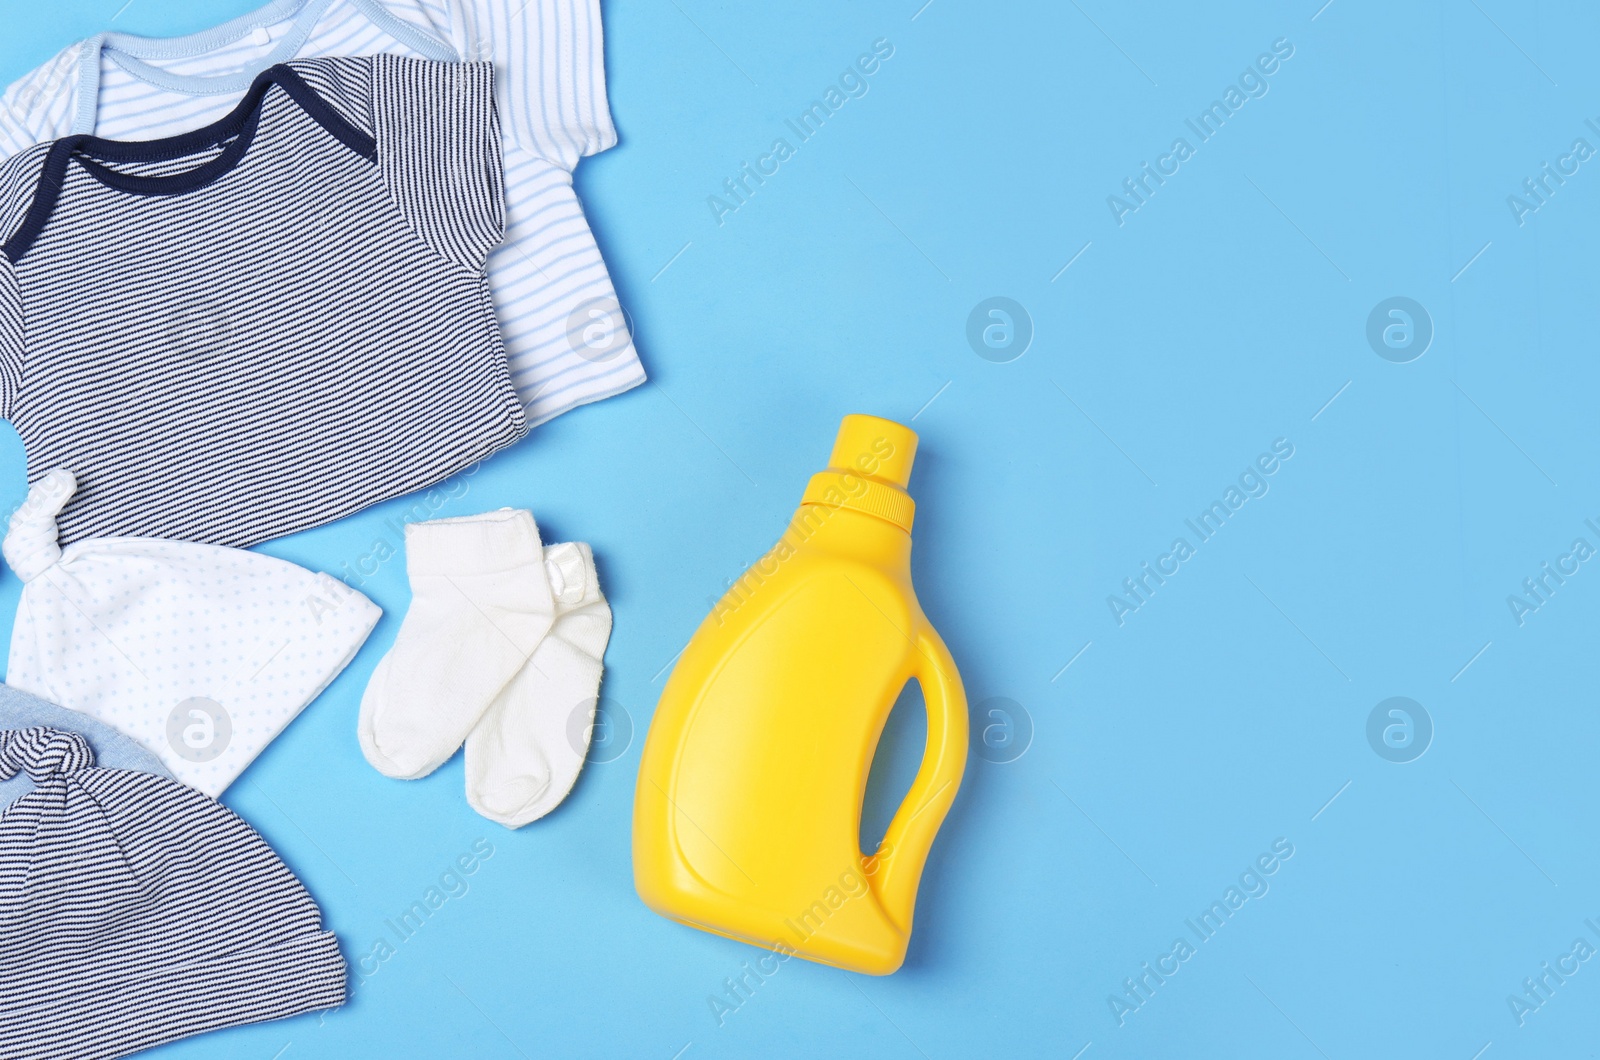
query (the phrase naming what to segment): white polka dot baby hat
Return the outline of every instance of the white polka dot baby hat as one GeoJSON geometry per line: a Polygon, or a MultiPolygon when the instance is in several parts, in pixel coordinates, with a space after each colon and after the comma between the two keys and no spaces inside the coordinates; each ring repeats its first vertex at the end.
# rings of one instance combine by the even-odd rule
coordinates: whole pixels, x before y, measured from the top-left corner
{"type": "Polygon", "coordinates": [[[158,755],[178,779],[212,796],[220,794],[282,729],[339,674],[359,649],[382,613],[370,600],[337,580],[275,558],[228,547],[137,537],[90,539],[60,549],[54,518],[77,488],[72,473],[56,469],[34,484],[24,505],[13,515],[3,548],[6,560],[25,583],[13,628],[6,683],[110,724],[158,755]]]}

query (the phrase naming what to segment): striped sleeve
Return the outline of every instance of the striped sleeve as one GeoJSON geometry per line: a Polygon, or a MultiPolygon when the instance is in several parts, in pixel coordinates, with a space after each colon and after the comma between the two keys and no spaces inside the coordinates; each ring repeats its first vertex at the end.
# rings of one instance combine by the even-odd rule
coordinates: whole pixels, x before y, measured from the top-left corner
{"type": "Polygon", "coordinates": [[[0,418],[11,419],[20,390],[24,350],[24,334],[22,306],[14,269],[9,260],[0,254],[0,418]]]}
{"type": "MultiPolygon", "coordinates": [[[[25,352],[25,320],[19,282],[13,263],[6,253],[0,250],[0,418],[12,419],[18,407],[25,352]]],[[[49,146],[40,144],[21,154],[0,162],[0,247],[4,246],[21,223],[32,198],[30,192],[36,181],[49,146]]]]}
{"type": "Polygon", "coordinates": [[[523,150],[572,172],[580,158],[602,152],[618,143],[606,92],[603,35],[599,0],[447,0],[452,6],[451,35],[458,50],[468,58],[494,61],[499,77],[499,104],[509,138],[523,150]]]}
{"type": "Polygon", "coordinates": [[[0,96],[0,159],[9,158],[36,144],[71,134],[76,106],[76,91],[81,45],[73,45],[10,85],[0,96]]]}
{"type": "Polygon", "coordinates": [[[484,270],[489,252],[503,240],[505,223],[505,197],[499,123],[494,101],[494,69],[490,63],[448,63],[386,55],[374,57],[373,112],[379,163],[391,195],[405,217],[426,242],[445,257],[476,270],[484,270]]]}

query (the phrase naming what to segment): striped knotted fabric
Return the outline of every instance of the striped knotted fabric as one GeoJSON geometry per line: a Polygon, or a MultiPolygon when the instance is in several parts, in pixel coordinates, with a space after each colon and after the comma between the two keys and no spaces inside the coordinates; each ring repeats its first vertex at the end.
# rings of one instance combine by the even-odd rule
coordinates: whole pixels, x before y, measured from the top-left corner
{"type": "Polygon", "coordinates": [[[346,999],[347,969],[334,934],[323,930],[321,912],[301,883],[251,827],[218,802],[169,778],[136,771],[98,768],[83,736],[46,727],[0,730],[0,775],[25,772],[37,786],[0,812],[0,1060],[107,1060],[198,1033],[339,1006],[346,999]]]}
{"type": "Polygon", "coordinates": [[[85,737],[80,734],[42,727],[32,727],[21,729],[0,731],[0,780],[10,779],[22,771],[36,784],[43,784],[55,775],[75,773],[94,765],[94,755],[85,737]]]}

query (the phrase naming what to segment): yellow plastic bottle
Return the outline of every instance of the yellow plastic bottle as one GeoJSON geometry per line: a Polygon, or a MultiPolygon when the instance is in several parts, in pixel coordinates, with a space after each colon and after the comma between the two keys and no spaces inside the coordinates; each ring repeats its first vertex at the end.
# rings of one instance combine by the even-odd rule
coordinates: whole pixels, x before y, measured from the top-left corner
{"type": "Polygon", "coordinates": [[[881,975],[897,971],[906,955],[922,866],[964,774],[968,734],[965,694],[952,658],[918,605],[909,571],[913,501],[906,491],[918,439],[913,431],[889,420],[851,414],[841,424],[828,469],[813,477],[781,541],[734,585],[694,634],[663,691],[644,747],[635,801],[633,846],[636,889],[651,910],[694,927],[850,970],[881,975]],[[872,858],[858,848],[864,790],[881,731],[903,686],[913,677],[921,683],[927,707],[927,746],[919,772],[872,858]]]}

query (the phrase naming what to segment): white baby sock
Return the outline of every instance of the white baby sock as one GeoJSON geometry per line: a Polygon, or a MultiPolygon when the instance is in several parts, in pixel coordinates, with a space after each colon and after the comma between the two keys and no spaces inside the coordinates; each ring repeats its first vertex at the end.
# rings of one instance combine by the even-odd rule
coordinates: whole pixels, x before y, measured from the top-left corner
{"type": "Polygon", "coordinates": [[[545,563],[556,604],[556,617],[550,631],[521,670],[497,696],[467,738],[465,758],[467,800],[478,813],[509,828],[518,828],[551,812],[571,790],[586,758],[602,672],[602,659],[612,626],[611,612],[600,591],[591,550],[585,543],[562,543],[545,548],[545,563]]]}
{"type": "Polygon", "coordinates": [[[496,695],[515,675],[550,629],[554,607],[537,528],[530,512],[508,508],[473,516],[409,524],[406,528],[407,571],[414,596],[391,649],[378,664],[364,693],[357,730],[365,757],[381,774],[411,780],[431,773],[456,751],[496,695]]]}

